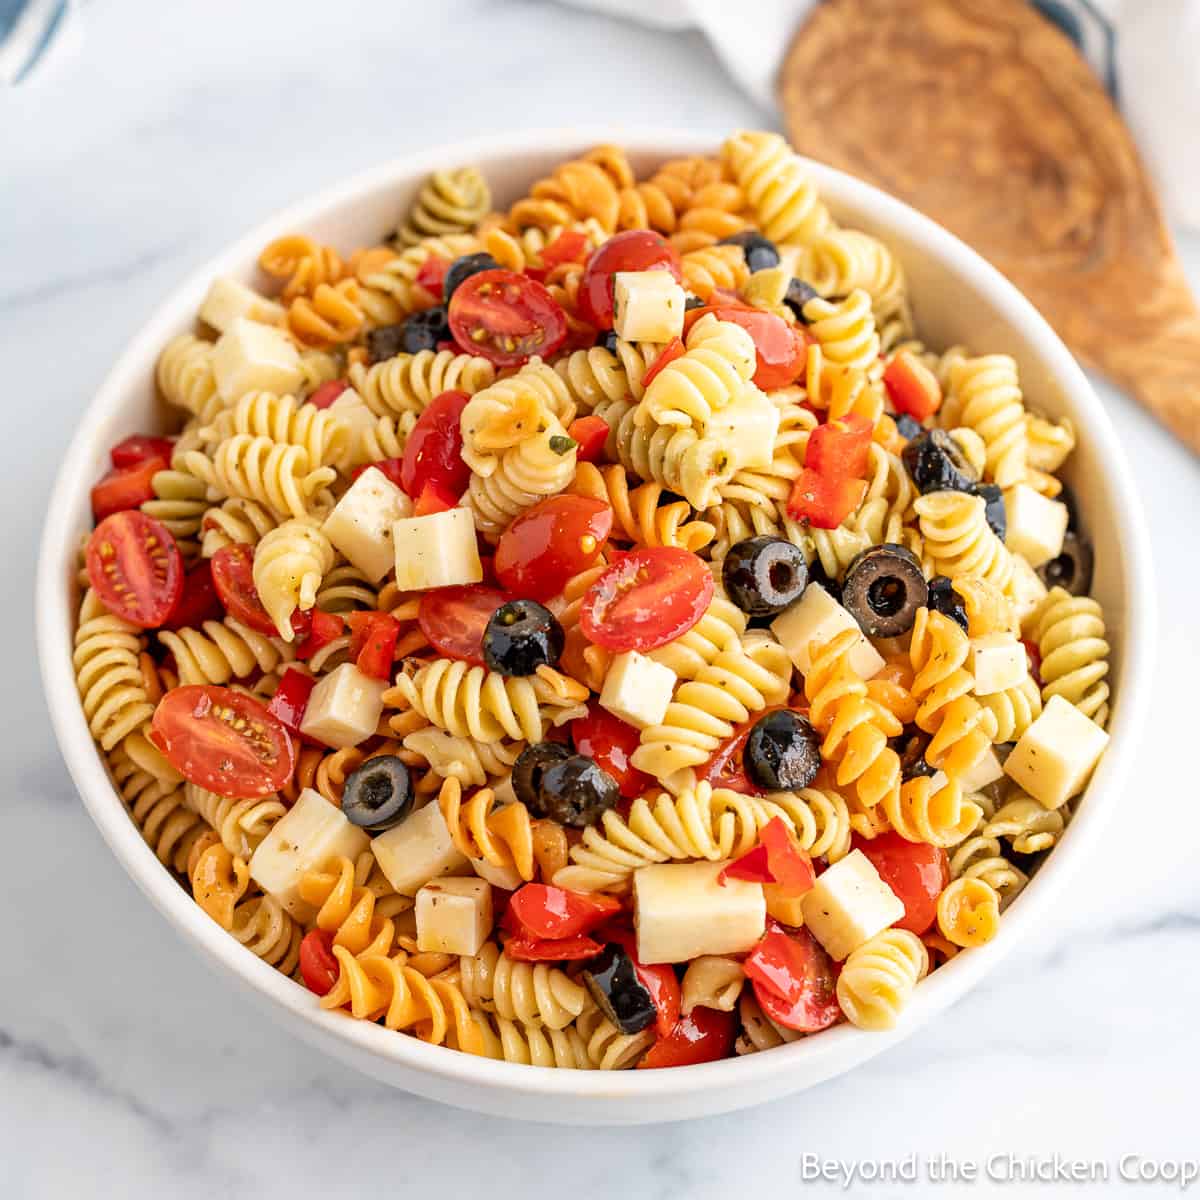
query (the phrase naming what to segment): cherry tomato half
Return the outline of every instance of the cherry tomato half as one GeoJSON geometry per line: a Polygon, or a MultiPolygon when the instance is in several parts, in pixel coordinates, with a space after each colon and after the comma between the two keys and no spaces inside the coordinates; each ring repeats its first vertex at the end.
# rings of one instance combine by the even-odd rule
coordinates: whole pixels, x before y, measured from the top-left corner
{"type": "Polygon", "coordinates": [[[531,938],[554,940],[587,934],[621,910],[619,899],[598,893],[584,893],[538,883],[528,883],[517,890],[510,898],[508,911],[519,924],[519,932],[531,938]]]}
{"type": "Polygon", "coordinates": [[[553,940],[534,938],[521,934],[508,938],[504,945],[504,950],[508,957],[516,961],[536,962],[543,961],[577,961],[595,957],[604,948],[595,939],[584,935],[553,940]]]}
{"type": "Polygon", "coordinates": [[[211,619],[220,619],[223,614],[223,607],[214,585],[210,560],[202,559],[186,573],[181,594],[164,625],[168,629],[194,628],[211,619]]]}
{"type": "Polygon", "coordinates": [[[335,986],[340,973],[340,967],[333,953],[333,932],[313,928],[303,937],[299,950],[299,963],[302,977],[309,990],[319,996],[324,996],[335,986]]]}
{"type": "Polygon", "coordinates": [[[633,798],[641,795],[653,782],[650,776],[632,766],[631,758],[640,741],[639,731],[600,706],[598,700],[593,699],[589,701],[587,715],[571,721],[570,730],[575,748],[579,753],[591,758],[617,781],[622,797],[633,798]]]}
{"type": "Polygon", "coordinates": [[[150,458],[129,466],[115,467],[104,475],[91,489],[91,505],[94,520],[98,523],[115,513],[139,508],[142,504],[155,497],[152,481],[156,474],[168,466],[168,460],[161,458],[150,458]]]}
{"type": "Polygon", "coordinates": [[[460,423],[461,414],[471,397],[464,391],[446,391],[437,396],[427,407],[418,419],[406,442],[401,468],[400,485],[411,498],[418,499],[430,483],[457,500],[469,483],[471,470],[461,457],[463,442],[460,423]]]}
{"type": "Polygon", "coordinates": [[[280,633],[262,603],[253,580],[253,549],[243,543],[232,543],[219,549],[212,557],[212,571],[215,588],[229,616],[259,633],[275,637],[280,633]]]}
{"type": "Polygon", "coordinates": [[[930,928],[935,920],[938,897],[949,881],[948,857],[945,850],[928,844],[909,842],[893,831],[888,831],[868,840],[855,834],[852,840],[853,847],[860,850],[872,862],[884,883],[888,885],[905,906],[905,915],[895,925],[919,935],[930,928]]]}
{"type": "Polygon", "coordinates": [[[435,589],[422,594],[419,604],[418,622],[423,634],[440,654],[476,665],[484,665],[482,642],[487,623],[494,612],[513,597],[504,592],[478,584],[435,589]]]}
{"type": "Polygon", "coordinates": [[[151,740],[186,779],[221,796],[240,798],[262,797],[277,791],[291,778],[295,763],[295,747],[285,727],[261,703],[242,693],[224,687],[191,685],[173,688],[160,702],[151,721],[151,740]]]}
{"type": "Polygon", "coordinates": [[[521,597],[541,601],[560,594],[568,580],[595,562],[611,530],[613,513],[606,501],[572,495],[557,495],[541,501],[517,517],[501,536],[495,555],[495,570],[501,585],[521,597]]]}
{"type": "Polygon", "coordinates": [[[637,1065],[638,1069],[652,1069],[692,1065],[724,1059],[733,1054],[736,1029],[736,1022],[734,1013],[698,1006],[691,1013],[681,1016],[674,1028],[667,1036],[659,1038],[637,1065]]]}
{"type": "Polygon", "coordinates": [[[621,556],[586,592],[581,610],[580,628],[591,642],[617,652],[630,650],[647,651],[663,645],[687,632],[702,616],[714,594],[714,578],[704,561],[681,547],[642,547],[621,556]]]}
{"type": "Polygon", "coordinates": [[[92,533],[86,550],[86,562],[89,579],[98,596],[111,613],[143,628],[153,628],[161,625],[171,613],[180,598],[185,581],[182,557],[172,535],[161,523],[136,510],[124,510],[105,518],[92,533]]]}
{"type": "Polygon", "coordinates": [[[565,230],[544,248],[541,254],[542,267],[547,271],[565,262],[582,263],[586,260],[588,239],[586,234],[581,231],[565,230]]]}
{"type": "Polygon", "coordinates": [[[739,325],[750,334],[755,344],[757,364],[753,382],[762,389],[769,390],[786,386],[797,380],[805,371],[809,341],[804,332],[773,313],[737,306],[721,306],[711,309],[718,319],[739,325]]]}
{"type": "Polygon", "coordinates": [[[395,647],[400,633],[400,622],[388,612],[368,611],[356,611],[348,614],[347,619],[351,632],[350,655],[361,672],[371,678],[386,680],[390,679],[395,647]]]}
{"type": "Polygon", "coordinates": [[[492,269],[472,275],[455,289],[448,306],[449,324],[455,340],[463,352],[482,356],[499,366],[518,366],[534,354],[547,358],[559,349],[566,337],[568,328],[565,312],[544,285],[531,278],[506,269],[492,269]]]}
{"type": "Polygon", "coordinates": [[[168,438],[149,435],[131,435],[112,447],[110,457],[113,467],[118,469],[135,466],[150,460],[160,459],[165,463],[169,463],[173,449],[172,441],[168,438]]]}
{"type": "Polygon", "coordinates": [[[677,281],[682,281],[680,258],[677,250],[660,234],[647,230],[631,230],[618,233],[600,245],[588,259],[581,279],[578,296],[579,316],[598,329],[611,329],[613,325],[613,275],[618,272],[634,272],[655,269],[667,269],[677,281]]]}
{"type": "Polygon", "coordinates": [[[771,927],[742,964],[751,981],[759,1004],[770,1018],[785,1027],[808,1033],[819,1031],[835,1023],[840,1015],[832,960],[806,927],[786,933],[778,926],[770,923],[771,927]]]}

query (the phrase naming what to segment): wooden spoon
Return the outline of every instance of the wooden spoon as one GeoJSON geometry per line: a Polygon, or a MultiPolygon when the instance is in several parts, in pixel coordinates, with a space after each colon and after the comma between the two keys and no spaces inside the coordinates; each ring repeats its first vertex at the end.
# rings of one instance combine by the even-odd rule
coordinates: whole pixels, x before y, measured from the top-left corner
{"type": "Polygon", "coordinates": [[[1073,350],[1132,393],[1191,449],[1200,454],[1200,316],[1179,264],[1157,200],[1132,139],[1093,72],[1068,38],[1024,0],[824,0],[797,34],[781,70],[781,101],[791,140],[798,150],[877,184],[935,218],[986,256],[1030,297],[1073,350]]]}

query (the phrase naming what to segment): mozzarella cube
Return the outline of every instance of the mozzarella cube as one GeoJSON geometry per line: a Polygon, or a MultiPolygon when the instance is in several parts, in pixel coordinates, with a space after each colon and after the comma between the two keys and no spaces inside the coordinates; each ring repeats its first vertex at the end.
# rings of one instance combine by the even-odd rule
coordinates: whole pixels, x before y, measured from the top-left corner
{"type": "Polygon", "coordinates": [[[459,507],[448,511],[395,521],[392,528],[397,586],[404,591],[419,590],[480,582],[483,576],[472,515],[467,508],[459,507]]]}
{"type": "Polygon", "coordinates": [[[491,931],[493,923],[491,886],[481,878],[448,878],[426,884],[416,893],[415,916],[418,949],[422,952],[472,956],[478,953],[491,931]]]}
{"type": "Polygon", "coordinates": [[[344,452],[336,465],[341,470],[347,472],[370,461],[372,456],[365,444],[366,434],[375,428],[377,419],[354,388],[348,388],[337,397],[328,411],[348,426],[349,434],[344,452]]]}
{"type": "Polygon", "coordinates": [[[817,879],[813,889],[804,895],[802,906],[805,924],[834,960],[842,961],[862,944],[903,917],[906,908],[892,890],[880,877],[874,865],[861,851],[856,849],[825,870],[817,879]]]}
{"type": "Polygon", "coordinates": [[[1005,544],[1011,550],[1024,556],[1032,567],[1036,568],[1061,554],[1069,517],[1066,504],[1046,498],[1028,485],[1020,484],[1004,492],[1007,521],[1005,544]]]}
{"type": "Polygon", "coordinates": [[[1028,673],[1028,662],[1025,648],[1011,633],[998,632],[970,639],[966,668],[974,675],[974,693],[980,696],[995,694],[1020,683],[1028,673]]]}
{"type": "Polygon", "coordinates": [[[730,954],[748,951],[765,931],[766,907],[761,884],[729,878],[723,886],[717,879],[727,862],[696,862],[653,865],[635,871],[633,885],[638,959],[644,963],[678,963],[706,954],[730,954]]]}
{"type": "Polygon", "coordinates": [[[752,383],[747,383],[740,394],[729,406],[716,412],[706,424],[704,436],[717,438],[732,454],[740,469],[765,469],[771,467],[779,424],[779,409],[764,392],[752,383]]]}
{"type": "Polygon", "coordinates": [[[349,822],[343,813],[315,790],[306,788],[300,794],[292,808],[277,821],[253,853],[249,863],[250,877],[267,893],[275,897],[292,916],[305,923],[315,918],[315,909],[299,896],[298,889],[301,877],[309,871],[319,868],[329,858],[343,856],[353,860],[369,846],[369,838],[363,830],[349,822]]]}
{"type": "Polygon", "coordinates": [[[672,669],[632,649],[614,656],[606,676],[599,700],[600,705],[614,715],[638,729],[660,724],[664,718],[678,678],[672,669]]]}
{"type": "Polygon", "coordinates": [[[1062,696],[1056,695],[1050,698],[1041,714],[1029,727],[1019,740],[1004,765],[1004,772],[1047,809],[1056,809],[1082,790],[1109,742],[1109,735],[1062,696]]]}
{"type": "Polygon", "coordinates": [[[613,327],[617,336],[626,341],[667,342],[682,335],[686,300],[684,289],[668,271],[659,269],[636,272],[617,272],[613,278],[613,327]]]}
{"type": "Polygon", "coordinates": [[[199,312],[200,319],[219,332],[225,333],[239,317],[262,323],[277,325],[282,323],[286,312],[281,305],[260,294],[244,284],[228,276],[220,276],[213,280],[199,312]]]}
{"type": "Polygon", "coordinates": [[[386,681],[367,676],[352,663],[347,662],[340,665],[319,680],[313,689],[301,725],[302,733],[330,747],[343,748],[357,745],[375,733],[383,710],[383,695],[388,685],[386,681]]]}
{"type": "Polygon", "coordinates": [[[432,879],[460,871],[469,866],[469,860],[455,847],[438,804],[433,802],[414,812],[398,825],[372,839],[371,847],[378,865],[392,887],[401,894],[415,896],[419,889],[432,879]]]}
{"type": "Polygon", "coordinates": [[[219,395],[227,404],[231,404],[250,391],[260,390],[281,394],[290,394],[297,391],[303,379],[298,351],[280,329],[238,316],[216,343],[211,359],[219,395]]]}
{"type": "Polygon", "coordinates": [[[1023,555],[1014,552],[1012,556],[1014,569],[1009,589],[1014,615],[1022,628],[1039,607],[1047,594],[1047,588],[1023,555]]]}
{"type": "Polygon", "coordinates": [[[372,582],[379,582],[394,567],[393,528],[397,522],[410,517],[413,505],[409,497],[378,469],[366,469],[354,482],[338,502],[322,525],[322,530],[340,553],[372,582]]]}
{"type": "Polygon", "coordinates": [[[800,598],[783,611],[771,624],[771,631],[787,651],[794,665],[805,675],[812,667],[811,646],[815,642],[823,645],[845,629],[852,629],[859,633],[859,640],[847,656],[850,665],[864,680],[873,677],[884,665],[884,660],[867,639],[853,616],[817,583],[810,583],[800,598]]]}
{"type": "MultiPolygon", "coordinates": [[[[977,792],[982,790],[1003,777],[1003,768],[994,750],[990,747],[979,761],[960,777],[960,784],[966,792],[977,792]]],[[[934,779],[935,790],[945,782],[945,777],[940,771],[934,779]]]]}

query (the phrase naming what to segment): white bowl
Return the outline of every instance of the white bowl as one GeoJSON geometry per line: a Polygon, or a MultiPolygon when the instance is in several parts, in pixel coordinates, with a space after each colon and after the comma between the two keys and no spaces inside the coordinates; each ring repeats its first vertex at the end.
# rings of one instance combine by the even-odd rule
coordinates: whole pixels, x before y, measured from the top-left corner
{"type": "Polygon", "coordinates": [[[1109,418],[1077,364],[1046,322],[1002,275],[937,224],[862,182],[814,162],[808,166],[834,216],[886,239],[905,265],[923,338],[936,347],[963,341],[976,352],[1008,352],[1018,361],[1026,395],[1049,413],[1073,418],[1082,442],[1067,472],[1096,549],[1095,593],[1104,605],[1113,647],[1111,745],[1061,843],[1006,913],[993,943],[955,958],[920,985],[898,1029],[884,1036],[845,1025],[767,1053],[678,1070],[614,1073],[559,1071],[478,1059],[319,1009],[315,997],[243,949],[202,912],[145,845],[108,778],[80,708],[70,659],[77,598],[73,578],[80,535],[89,528],[89,487],[105,468],[108,446],[130,432],[164,427],[167,417],[154,395],[154,365],[167,339],[192,325],[210,279],[227,272],[251,281],[259,248],[279,234],[299,229],[344,249],[379,241],[430,171],[472,162],[482,166],[502,204],[557,162],[601,140],[622,143],[639,169],[677,155],[713,150],[720,135],[603,129],[547,132],[475,140],[420,154],[368,171],[280,214],[211,261],[170,297],[116,363],[87,412],[59,472],[44,530],[38,580],[37,637],[45,690],[55,730],[71,775],[103,836],[138,886],[185,937],[301,1038],[389,1084],[445,1102],[493,1114],[566,1123],[638,1123],[715,1114],[802,1089],[846,1071],[899,1041],[961,996],[1039,923],[1054,922],[1054,898],[1091,848],[1120,794],[1148,702],[1153,623],[1148,547],[1138,496],[1109,418]]]}

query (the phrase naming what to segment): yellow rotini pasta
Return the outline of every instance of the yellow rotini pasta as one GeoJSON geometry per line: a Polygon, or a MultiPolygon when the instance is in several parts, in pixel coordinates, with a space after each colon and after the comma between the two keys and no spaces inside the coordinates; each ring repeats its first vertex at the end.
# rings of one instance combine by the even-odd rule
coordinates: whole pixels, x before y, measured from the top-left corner
{"type": "Polygon", "coordinates": [[[958,947],[969,948],[985,944],[995,936],[1000,918],[999,897],[994,889],[981,878],[965,876],[952,881],[940,894],[937,905],[937,924],[942,935],[958,947]]]}
{"type": "Polygon", "coordinates": [[[1060,587],[1054,587],[1050,591],[1033,619],[1032,632],[1041,656],[1042,700],[1047,701],[1054,695],[1062,696],[1102,727],[1107,723],[1109,688],[1107,681],[1109,648],[1102,609],[1098,602],[1088,597],[1073,596],[1060,587]]]}
{"type": "Polygon", "coordinates": [[[460,390],[474,395],[495,381],[495,368],[486,358],[445,350],[423,350],[413,354],[400,354],[369,366],[359,363],[352,364],[349,370],[350,382],[372,413],[379,417],[418,414],[438,395],[447,390],[460,390]]]}
{"type": "Polygon", "coordinates": [[[838,977],[837,995],[840,1006],[849,1021],[860,1028],[871,1030],[887,1030],[896,1025],[917,984],[928,972],[928,953],[920,938],[907,930],[889,929],[875,936],[851,953],[838,977]]]}
{"type": "Polygon", "coordinates": [[[560,1030],[571,1024],[591,1003],[586,989],[559,968],[547,963],[532,963],[516,961],[504,954],[494,942],[488,942],[475,956],[465,956],[460,959],[461,990],[472,1008],[527,1027],[539,1026],[549,1030],[560,1030]]]}
{"type": "Polygon", "coordinates": [[[285,643],[293,640],[292,616],[297,611],[306,611],[314,607],[323,577],[333,566],[335,557],[331,543],[316,521],[310,518],[287,521],[263,536],[254,551],[253,578],[259,596],[285,643]]]}
{"type": "Polygon", "coordinates": [[[468,233],[489,211],[491,203],[490,191],[485,177],[477,167],[467,166],[452,170],[435,172],[427,179],[418,192],[416,199],[396,234],[396,242],[406,246],[419,245],[423,238],[468,233]]]}

